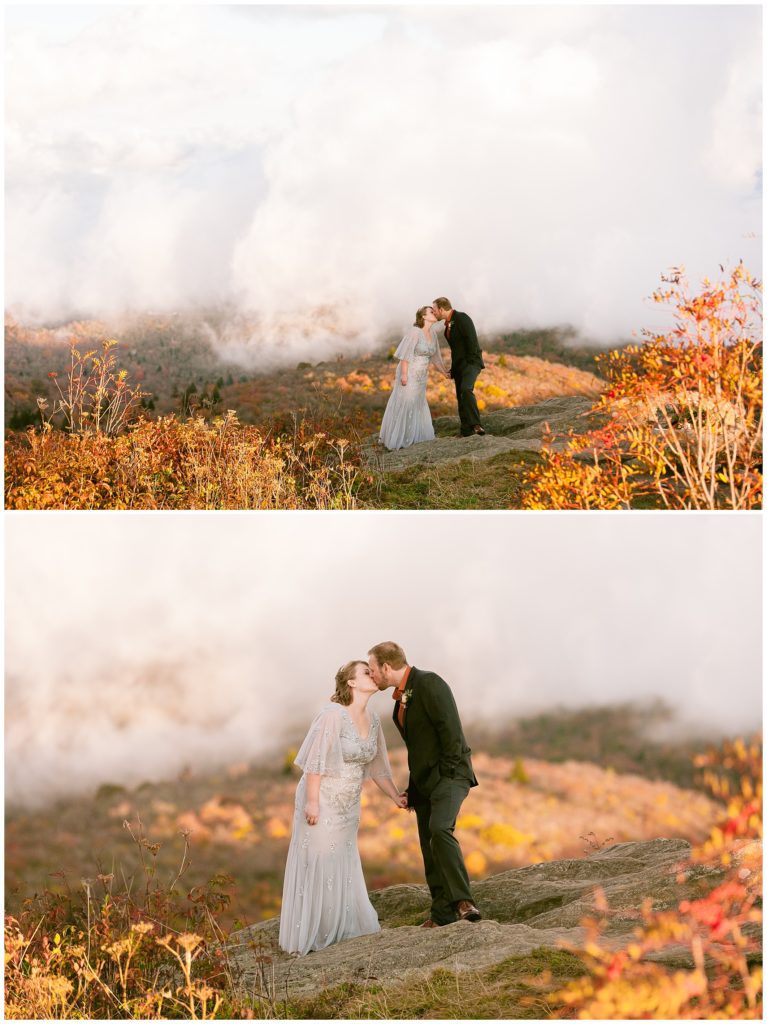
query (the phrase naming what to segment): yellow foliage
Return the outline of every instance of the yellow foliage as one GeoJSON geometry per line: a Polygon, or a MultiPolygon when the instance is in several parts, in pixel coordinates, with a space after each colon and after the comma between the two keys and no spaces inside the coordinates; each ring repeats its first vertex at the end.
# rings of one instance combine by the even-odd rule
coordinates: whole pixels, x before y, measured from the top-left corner
{"type": "Polygon", "coordinates": [[[528,844],[533,841],[534,836],[528,833],[524,833],[510,825],[501,823],[497,823],[484,828],[480,834],[482,839],[487,842],[492,844],[510,847],[515,847],[528,844]]]}
{"type": "Polygon", "coordinates": [[[477,829],[482,827],[484,823],[484,819],[477,815],[467,814],[459,817],[456,822],[456,827],[460,829],[477,829]]]}
{"type": "Polygon", "coordinates": [[[290,835],[289,830],[282,821],[282,820],[276,817],[271,817],[267,823],[267,831],[270,837],[275,838],[284,838],[290,835]]]}
{"type": "Polygon", "coordinates": [[[487,860],[484,854],[480,850],[475,850],[469,854],[465,859],[465,864],[469,874],[476,877],[481,875],[486,871],[487,865],[487,860]]]}

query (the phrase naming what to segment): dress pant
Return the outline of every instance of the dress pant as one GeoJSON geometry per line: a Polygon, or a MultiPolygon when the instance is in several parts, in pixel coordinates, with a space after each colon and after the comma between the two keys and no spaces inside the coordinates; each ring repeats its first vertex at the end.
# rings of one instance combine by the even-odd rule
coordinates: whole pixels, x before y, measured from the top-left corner
{"type": "Polygon", "coordinates": [[[454,835],[456,819],[461,806],[471,788],[468,780],[442,777],[428,798],[418,793],[413,802],[417,818],[419,837],[424,864],[426,880],[432,897],[431,919],[440,926],[458,920],[455,904],[462,900],[473,900],[467,871],[459,844],[454,835]]]}
{"type": "Polygon", "coordinates": [[[468,435],[472,433],[475,426],[481,425],[480,415],[473,389],[477,378],[482,368],[478,364],[465,363],[451,370],[455,383],[461,432],[462,435],[468,435]]]}

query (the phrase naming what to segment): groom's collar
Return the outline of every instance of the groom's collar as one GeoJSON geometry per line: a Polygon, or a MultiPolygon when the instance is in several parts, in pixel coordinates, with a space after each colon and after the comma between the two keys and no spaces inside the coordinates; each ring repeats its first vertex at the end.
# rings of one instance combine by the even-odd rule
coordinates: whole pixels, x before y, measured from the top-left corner
{"type": "Polygon", "coordinates": [[[395,688],[392,695],[394,700],[400,700],[405,689],[413,666],[407,666],[404,674],[399,686],[395,688]]]}

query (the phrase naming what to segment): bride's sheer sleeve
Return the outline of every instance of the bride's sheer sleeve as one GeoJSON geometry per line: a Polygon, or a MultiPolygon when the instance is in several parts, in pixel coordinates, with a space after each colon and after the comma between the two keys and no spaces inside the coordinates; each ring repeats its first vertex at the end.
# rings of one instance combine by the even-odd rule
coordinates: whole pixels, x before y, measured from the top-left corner
{"type": "Polygon", "coordinates": [[[430,361],[442,372],[447,373],[448,371],[443,359],[440,346],[440,334],[432,325],[431,334],[436,346],[435,352],[432,356],[430,361]]]}
{"type": "Polygon", "coordinates": [[[373,779],[385,777],[392,778],[392,773],[389,761],[384,734],[381,726],[380,719],[376,715],[377,723],[377,746],[376,753],[372,760],[365,765],[364,778],[369,778],[373,779]]]}
{"type": "Polygon", "coordinates": [[[411,328],[405,335],[399,345],[394,354],[395,358],[400,361],[408,361],[412,360],[414,353],[417,338],[416,329],[411,328]]]}
{"type": "Polygon", "coordinates": [[[295,759],[295,763],[306,773],[325,775],[339,775],[343,768],[343,758],[340,735],[341,725],[341,714],[335,706],[331,704],[321,710],[312,722],[308,733],[295,759]]]}

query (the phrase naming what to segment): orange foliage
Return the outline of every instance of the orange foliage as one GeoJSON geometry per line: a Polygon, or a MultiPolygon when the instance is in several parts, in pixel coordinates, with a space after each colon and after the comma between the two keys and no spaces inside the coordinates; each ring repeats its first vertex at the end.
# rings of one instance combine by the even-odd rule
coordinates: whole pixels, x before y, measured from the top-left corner
{"type": "Polygon", "coordinates": [[[610,912],[602,896],[598,906],[603,918],[583,921],[589,935],[584,949],[569,948],[582,959],[590,974],[573,981],[552,997],[561,1006],[557,1016],[571,1016],[574,1011],[580,1019],[761,1019],[762,968],[755,963],[761,960],[760,932],[762,887],[761,842],[763,829],[761,741],[747,744],[740,740],[699,758],[698,764],[705,768],[704,779],[715,794],[728,800],[725,819],[712,829],[709,839],[696,848],[677,878],[681,882],[715,873],[723,876],[720,883],[700,899],[682,899],[674,910],[653,910],[650,900],[642,908],[643,925],[634,931],[634,939],[625,949],[615,950],[599,944],[604,923],[610,912]],[[692,966],[674,971],[653,960],[653,955],[665,947],[680,949],[692,966]]]}
{"type": "Polygon", "coordinates": [[[6,507],[13,509],[243,509],[354,508],[353,488],[359,468],[348,452],[349,442],[297,424],[294,430],[273,436],[240,424],[232,411],[210,422],[198,417],[182,421],[173,416],[150,420],[141,417],[123,433],[111,437],[103,433],[65,433],[46,427],[42,432],[31,429],[24,434],[9,434],[6,443],[6,507]]]}
{"type": "Polygon", "coordinates": [[[681,270],[664,280],[669,286],[653,293],[654,302],[672,305],[676,326],[664,336],[645,331],[646,342],[607,354],[600,362],[609,384],[592,410],[605,418],[603,427],[570,439],[563,451],[556,450],[552,438],[544,450],[544,464],[530,472],[525,507],[533,509],[620,509],[647,502],[672,509],[749,509],[761,503],[762,403],[761,286],[740,263],[725,280],[713,284],[706,279],[701,294],[693,296],[681,270]]]}
{"type": "Polygon", "coordinates": [[[350,442],[294,419],[273,433],[240,424],[234,411],[210,421],[198,411],[187,418],[136,416],[144,391],[128,382],[127,370],[117,368],[113,340],[103,341],[100,357],[95,350],[80,353],[75,336],[70,339],[70,364],[66,374],[48,373],[59,395],[49,413],[47,399],[37,398],[43,422],[40,431],[30,427],[25,434],[9,432],[6,438],[6,508],[15,509],[239,509],[354,508],[353,493],[359,462],[349,457],[350,442]],[[58,420],[63,420],[64,430],[53,429],[58,420]]]}

